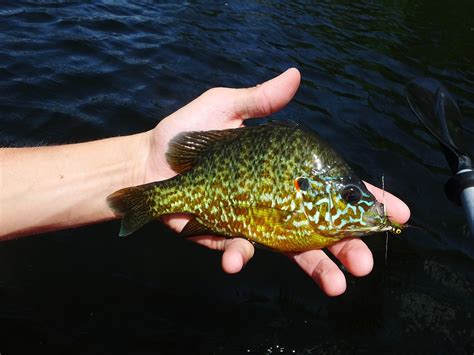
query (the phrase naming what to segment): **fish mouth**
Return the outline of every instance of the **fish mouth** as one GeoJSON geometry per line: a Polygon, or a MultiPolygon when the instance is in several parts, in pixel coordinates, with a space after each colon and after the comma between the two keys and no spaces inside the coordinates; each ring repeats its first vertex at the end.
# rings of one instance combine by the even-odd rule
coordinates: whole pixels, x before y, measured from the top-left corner
{"type": "Polygon", "coordinates": [[[379,217],[386,217],[386,213],[385,206],[384,204],[377,201],[376,200],[374,207],[373,205],[373,209],[375,209],[375,213],[376,211],[379,215],[379,217]]]}
{"type": "Polygon", "coordinates": [[[379,227],[375,229],[382,230],[386,230],[386,228],[389,224],[385,209],[384,204],[376,201],[374,205],[364,214],[363,220],[368,226],[379,227]]]}

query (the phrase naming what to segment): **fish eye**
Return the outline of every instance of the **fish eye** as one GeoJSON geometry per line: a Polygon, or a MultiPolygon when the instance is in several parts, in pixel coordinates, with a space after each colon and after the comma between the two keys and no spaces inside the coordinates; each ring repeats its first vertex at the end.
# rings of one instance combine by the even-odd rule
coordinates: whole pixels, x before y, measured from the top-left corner
{"type": "Polygon", "coordinates": [[[355,204],[359,202],[361,200],[362,196],[362,192],[360,188],[354,185],[346,185],[341,192],[341,196],[347,203],[351,204],[355,204]]]}
{"type": "Polygon", "coordinates": [[[402,230],[399,228],[394,228],[393,233],[398,235],[401,234],[402,230]]]}
{"type": "Polygon", "coordinates": [[[301,190],[306,191],[309,189],[310,185],[310,183],[308,179],[303,177],[300,177],[295,180],[295,185],[298,190],[301,190]]]}

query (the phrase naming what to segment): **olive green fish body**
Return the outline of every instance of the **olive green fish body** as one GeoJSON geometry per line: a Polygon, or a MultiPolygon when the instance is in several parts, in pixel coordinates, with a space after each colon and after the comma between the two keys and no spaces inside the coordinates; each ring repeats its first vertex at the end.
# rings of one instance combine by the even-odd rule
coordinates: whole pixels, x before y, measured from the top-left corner
{"type": "Polygon", "coordinates": [[[192,214],[194,218],[181,233],[186,236],[210,233],[231,237],[241,237],[280,251],[298,251],[324,247],[350,235],[362,235],[393,228],[373,196],[353,173],[349,167],[332,149],[313,133],[291,124],[268,124],[259,126],[220,131],[189,132],[178,135],[171,143],[167,155],[168,162],[180,174],[170,180],[120,190],[108,197],[111,207],[123,217],[121,235],[128,235],[150,220],[165,214],[182,212],[192,214]]]}

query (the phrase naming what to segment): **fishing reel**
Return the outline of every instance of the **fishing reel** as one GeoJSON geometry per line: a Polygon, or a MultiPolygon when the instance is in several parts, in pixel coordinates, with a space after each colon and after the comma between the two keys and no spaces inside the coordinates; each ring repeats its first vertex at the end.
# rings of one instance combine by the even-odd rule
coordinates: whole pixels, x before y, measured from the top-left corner
{"type": "Polygon", "coordinates": [[[445,185],[445,192],[448,198],[457,205],[463,205],[472,235],[474,235],[474,171],[471,159],[466,148],[462,146],[462,134],[464,129],[462,125],[462,116],[455,100],[445,87],[435,79],[429,78],[416,78],[409,83],[406,88],[406,98],[412,110],[423,125],[439,143],[453,174],[445,185]],[[452,137],[456,137],[456,144],[452,137]]]}

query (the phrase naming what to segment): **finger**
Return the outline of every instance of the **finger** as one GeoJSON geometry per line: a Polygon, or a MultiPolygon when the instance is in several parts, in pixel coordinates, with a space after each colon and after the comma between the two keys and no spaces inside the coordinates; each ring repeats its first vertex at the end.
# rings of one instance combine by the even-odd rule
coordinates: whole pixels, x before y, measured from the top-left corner
{"type": "MultiPolygon", "coordinates": [[[[207,235],[205,236],[201,236],[189,238],[189,239],[198,244],[214,250],[224,250],[222,261],[222,266],[225,272],[230,273],[238,273],[242,268],[251,258],[254,254],[254,248],[252,244],[246,240],[241,238],[228,239],[221,237],[207,235]]],[[[180,213],[169,215],[165,215],[161,217],[162,221],[177,232],[180,232],[192,217],[188,214],[180,213]]]]}
{"type": "Polygon", "coordinates": [[[291,68],[278,76],[262,84],[252,88],[239,89],[235,89],[234,113],[237,118],[242,119],[267,116],[278,111],[288,104],[295,94],[300,84],[301,78],[300,72],[295,68],[291,68]]]}
{"type": "Polygon", "coordinates": [[[387,211],[387,215],[394,221],[401,224],[405,223],[409,220],[410,216],[410,210],[408,206],[401,200],[397,197],[390,193],[374,186],[366,182],[364,182],[369,190],[376,198],[380,202],[384,203],[386,207],[387,211]]]}
{"type": "Polygon", "coordinates": [[[373,257],[371,251],[364,242],[357,238],[353,239],[351,238],[347,238],[327,248],[346,268],[351,274],[358,277],[367,275],[372,271],[373,265],[373,257]]]}
{"type": "Polygon", "coordinates": [[[222,267],[225,272],[231,274],[239,272],[243,267],[254,255],[254,248],[252,244],[246,240],[241,238],[229,239],[225,239],[224,237],[210,236],[191,237],[189,239],[198,244],[214,250],[224,250],[222,257],[222,267]]]}
{"type": "Polygon", "coordinates": [[[198,244],[213,250],[217,250],[221,251],[225,250],[225,245],[226,241],[224,237],[215,236],[209,235],[204,235],[206,236],[201,236],[186,238],[198,244]]]}
{"type": "Polygon", "coordinates": [[[175,214],[163,215],[160,218],[160,220],[167,225],[174,231],[178,233],[180,233],[188,222],[193,218],[192,215],[185,213],[173,213],[175,214]]]}
{"type": "Polygon", "coordinates": [[[346,282],[345,277],[341,270],[337,266],[322,250],[312,250],[296,254],[289,254],[290,257],[315,281],[325,294],[329,296],[338,296],[345,292],[346,288],[346,282]]]}
{"type": "Polygon", "coordinates": [[[251,259],[254,254],[254,248],[252,244],[248,241],[244,239],[240,238],[235,238],[226,240],[225,250],[222,257],[222,267],[225,272],[231,274],[239,272],[247,262],[251,259]]]}

